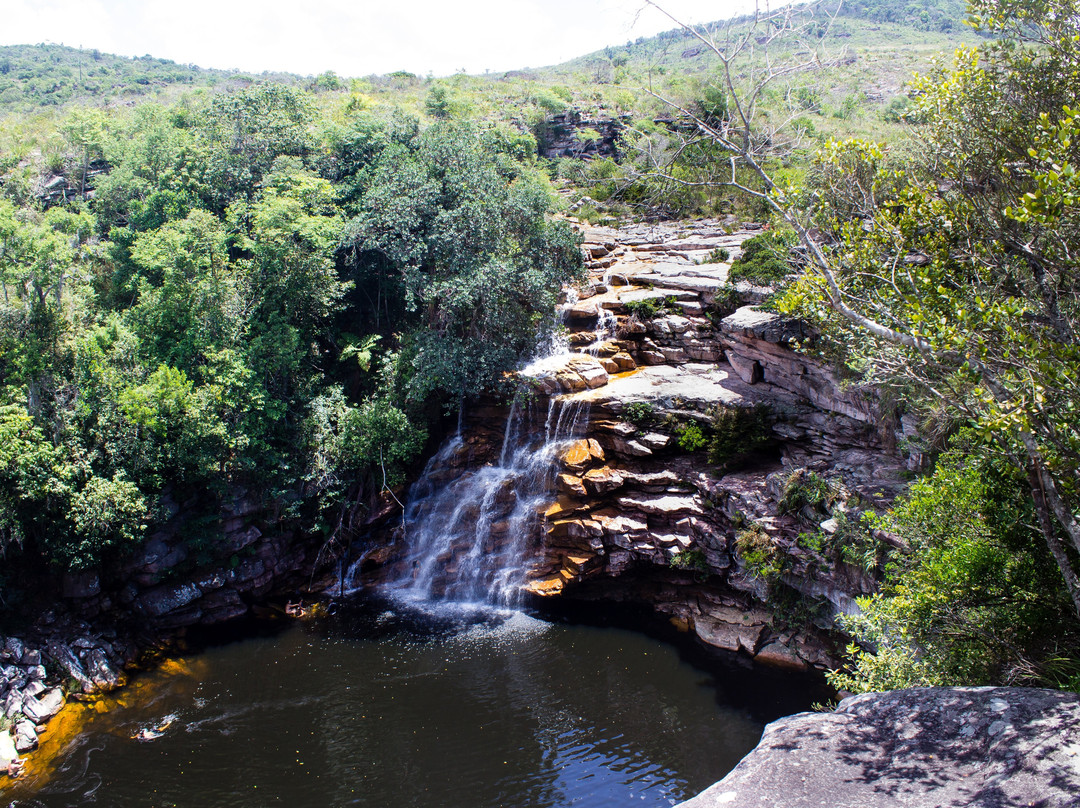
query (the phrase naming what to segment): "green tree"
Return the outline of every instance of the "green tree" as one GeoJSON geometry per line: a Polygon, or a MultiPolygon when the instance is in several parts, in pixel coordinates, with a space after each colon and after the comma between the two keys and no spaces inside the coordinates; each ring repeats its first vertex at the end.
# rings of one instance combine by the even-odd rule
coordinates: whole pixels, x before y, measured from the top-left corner
{"type": "Polygon", "coordinates": [[[860,339],[872,335],[877,368],[960,411],[1013,455],[1015,462],[1029,473],[1039,524],[1080,616],[1080,597],[1075,560],[1080,550],[1080,434],[1077,417],[1080,406],[1080,280],[1074,259],[1080,240],[1080,211],[1076,167],[1080,154],[1080,117],[1069,107],[1080,88],[1080,45],[1075,36],[1078,13],[1074,3],[1000,1],[973,4],[974,22],[1004,38],[979,50],[960,50],[951,69],[919,80],[916,106],[926,121],[924,162],[900,171],[885,168],[881,147],[854,145],[825,154],[821,174],[835,176],[849,159],[859,163],[858,180],[803,200],[809,220],[784,205],[797,196],[779,191],[774,195],[808,246],[812,271],[788,296],[787,309],[808,314],[860,339]],[[811,220],[839,246],[831,248],[810,235],[811,220]]]}
{"type": "Polygon", "coordinates": [[[916,105],[922,121],[923,158],[908,166],[889,165],[884,148],[873,144],[833,145],[823,156],[819,184],[804,190],[779,186],[768,169],[781,139],[754,117],[768,81],[795,67],[767,60],[749,85],[740,61],[751,41],[768,43],[792,29],[793,12],[759,16],[738,37],[719,43],[691,30],[720,57],[725,83],[733,97],[730,125],[714,125],[684,110],[703,134],[727,154],[728,183],[758,198],[797,232],[805,252],[806,273],[780,306],[817,321],[848,350],[870,358],[877,373],[959,411],[1005,448],[1030,475],[1039,525],[1080,617],[1076,559],[1080,553],[1080,476],[1078,300],[1076,167],[1080,142],[1073,104],[1080,88],[1080,17],[1074,0],[979,0],[971,6],[973,24],[1000,37],[977,50],[960,50],[953,68],[919,80],[916,105]],[[739,181],[739,166],[758,178],[754,186],[739,181]]]}
{"type": "Polygon", "coordinates": [[[358,288],[368,294],[368,323],[373,332],[385,321],[413,323],[406,348],[412,371],[410,394],[415,402],[434,394],[465,396],[487,389],[532,346],[542,319],[553,308],[556,289],[582,271],[577,240],[567,225],[546,219],[552,203],[549,188],[532,165],[522,162],[517,141],[498,130],[479,131],[470,124],[445,122],[433,126],[409,144],[383,150],[355,216],[347,227],[346,246],[358,288]]]}
{"type": "Polygon", "coordinates": [[[71,112],[61,129],[65,139],[80,156],[80,192],[84,199],[87,191],[86,182],[90,162],[103,156],[104,145],[106,140],[107,122],[104,114],[99,110],[93,109],[77,108],[71,112]]]}

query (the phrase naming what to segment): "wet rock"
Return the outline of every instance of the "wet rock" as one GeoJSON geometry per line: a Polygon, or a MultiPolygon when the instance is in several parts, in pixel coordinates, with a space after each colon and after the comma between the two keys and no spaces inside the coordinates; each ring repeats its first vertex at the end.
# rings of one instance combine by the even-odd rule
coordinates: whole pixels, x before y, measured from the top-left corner
{"type": "Polygon", "coordinates": [[[63,597],[80,599],[98,596],[101,592],[100,576],[95,571],[75,572],[66,573],[63,577],[61,587],[63,597]]]}
{"type": "Polygon", "coordinates": [[[98,690],[109,690],[114,688],[121,682],[121,675],[112,666],[104,649],[98,647],[90,650],[86,658],[86,668],[88,675],[98,690]]]}
{"type": "Polygon", "coordinates": [[[581,477],[563,473],[557,476],[557,486],[561,492],[570,496],[584,497],[588,493],[581,477]]]}
{"type": "Polygon", "coordinates": [[[4,701],[4,716],[10,720],[22,712],[23,696],[19,690],[15,689],[9,691],[4,701]]]}
{"type": "Polygon", "coordinates": [[[595,462],[603,462],[605,457],[604,452],[597,440],[591,438],[577,441],[564,452],[560,459],[563,466],[572,471],[581,473],[595,462]]]}
{"type": "Polygon", "coordinates": [[[25,652],[25,646],[19,638],[13,637],[8,637],[4,643],[3,658],[18,661],[20,661],[25,652]]]}
{"type": "Polygon", "coordinates": [[[47,646],[47,653],[65,673],[69,678],[73,680],[84,693],[91,693],[95,691],[95,686],[88,676],[80,660],[69,646],[57,640],[51,640],[47,646]]]}
{"type": "Polygon", "coordinates": [[[583,478],[583,484],[588,493],[594,495],[603,495],[611,492],[622,486],[624,479],[621,472],[606,466],[601,468],[588,471],[583,478]]]}
{"type": "Polygon", "coordinates": [[[158,617],[180,609],[198,599],[203,593],[192,583],[186,582],[156,587],[145,592],[136,598],[134,605],[135,610],[144,616],[158,617]]]}
{"type": "Polygon", "coordinates": [[[256,526],[250,526],[242,530],[227,535],[224,544],[228,551],[235,553],[252,544],[262,536],[262,532],[256,526]]]}
{"type": "Polygon", "coordinates": [[[556,501],[548,506],[544,511],[544,518],[549,521],[559,520],[579,512],[585,509],[582,503],[578,500],[563,496],[559,496],[556,501]]]}
{"type": "Polygon", "coordinates": [[[23,703],[22,711],[30,721],[37,725],[43,724],[57,714],[63,707],[65,702],[63,694],[60,688],[54,688],[47,691],[39,697],[26,698],[23,703]]]}
{"type": "Polygon", "coordinates": [[[26,720],[17,722],[15,731],[14,742],[15,749],[20,753],[25,753],[36,749],[38,745],[37,729],[31,721],[26,720]]]}

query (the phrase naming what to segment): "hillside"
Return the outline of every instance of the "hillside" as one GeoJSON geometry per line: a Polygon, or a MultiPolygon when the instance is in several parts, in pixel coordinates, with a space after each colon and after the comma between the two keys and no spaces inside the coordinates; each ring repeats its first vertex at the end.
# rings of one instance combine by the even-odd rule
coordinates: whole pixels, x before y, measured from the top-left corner
{"type": "MultiPolygon", "coordinates": [[[[0,111],[26,111],[39,107],[54,107],[76,102],[104,105],[121,104],[143,96],[159,96],[170,90],[210,87],[234,88],[252,83],[257,78],[234,71],[210,70],[156,58],[149,55],[131,58],[102,53],[96,49],[78,49],[62,45],[41,43],[36,45],[0,46],[0,111]]],[[[258,80],[298,85],[300,77],[279,73],[259,75],[258,80]]]]}

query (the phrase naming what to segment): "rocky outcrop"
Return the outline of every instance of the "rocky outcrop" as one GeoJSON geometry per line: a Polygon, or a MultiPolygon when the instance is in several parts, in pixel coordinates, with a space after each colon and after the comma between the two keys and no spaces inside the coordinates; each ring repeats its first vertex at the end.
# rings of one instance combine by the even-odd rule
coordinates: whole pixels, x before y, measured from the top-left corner
{"type": "MultiPolygon", "coordinates": [[[[728,262],[755,231],[713,220],[683,225],[641,225],[626,229],[582,228],[590,282],[567,292],[562,312],[571,350],[536,361],[521,372],[530,395],[588,409],[584,436],[560,456],[549,503],[541,508],[525,590],[535,597],[646,603],[707,644],[789,667],[826,666],[834,657],[827,639],[835,613],[855,611],[855,596],[873,591],[877,554],[890,538],[861,527],[860,514],[889,503],[904,486],[907,459],[897,451],[899,426],[872,392],[842,385],[828,366],[798,348],[811,337],[800,324],[745,303],[760,292],[727,285],[728,262]]],[[[439,472],[449,479],[497,462],[508,410],[489,403],[466,414],[464,443],[439,472]]]]}
{"type": "Polygon", "coordinates": [[[923,688],[848,697],[832,713],[803,713],[783,718],[767,726],[759,746],[722,780],[680,808],[756,808],[760,806],[862,808],[995,808],[1006,806],[1074,807],[1080,805],[1080,695],[1056,691],[990,687],[986,688],[923,688]]]}
{"type": "Polygon", "coordinates": [[[71,645],[52,639],[39,648],[16,637],[7,637],[0,651],[0,708],[6,721],[14,725],[14,749],[21,754],[37,748],[39,734],[50,719],[62,709],[66,701],[65,692],[59,683],[65,679],[75,693],[88,693],[103,689],[110,689],[125,681],[120,671],[127,648],[117,648],[104,637],[76,632],[71,645]],[[46,664],[53,672],[47,673],[46,664]]]}
{"type": "Polygon", "coordinates": [[[538,128],[537,135],[539,155],[548,159],[565,158],[619,157],[618,139],[626,124],[624,120],[617,118],[587,118],[575,109],[549,116],[538,128]]]}
{"type": "Polygon", "coordinates": [[[714,260],[719,256],[735,257],[751,230],[732,230],[714,221],[686,227],[641,226],[627,231],[585,228],[585,247],[592,279],[563,307],[571,345],[583,353],[553,357],[526,370],[537,390],[590,405],[588,438],[600,451],[564,455],[557,500],[547,512],[540,554],[527,587],[535,596],[643,600],[710,645],[754,655],[762,661],[799,667],[829,663],[829,648],[820,641],[835,613],[855,611],[854,597],[873,590],[876,555],[890,539],[858,526],[862,512],[889,503],[902,488],[910,460],[896,451],[903,429],[871,391],[843,385],[829,367],[798,348],[812,337],[801,324],[741,302],[759,293],[727,285],[728,263],[714,260]],[[802,599],[803,622],[778,613],[777,600],[790,601],[790,592],[802,599]]]}
{"type": "Polygon", "coordinates": [[[221,623],[248,614],[252,605],[276,588],[295,582],[312,563],[311,539],[280,518],[275,503],[236,489],[231,497],[220,505],[216,518],[201,517],[196,525],[191,521],[194,513],[205,514],[206,508],[193,501],[177,503],[169,493],[162,497],[161,508],[172,515],[132,555],[100,570],[65,575],[61,589],[67,603],[76,616],[89,620],[121,614],[152,634],[187,626],[221,623]],[[195,529],[207,535],[203,544],[214,549],[213,556],[195,557],[190,535],[195,529]]]}

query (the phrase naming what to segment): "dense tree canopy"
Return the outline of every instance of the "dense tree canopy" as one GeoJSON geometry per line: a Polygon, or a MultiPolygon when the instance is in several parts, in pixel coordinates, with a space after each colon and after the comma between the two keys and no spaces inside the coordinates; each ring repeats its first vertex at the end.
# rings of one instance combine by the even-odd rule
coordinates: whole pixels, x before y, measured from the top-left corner
{"type": "MultiPolygon", "coordinates": [[[[824,151],[806,188],[773,191],[773,198],[805,241],[810,271],[788,291],[782,306],[820,322],[826,337],[850,353],[874,358],[864,365],[872,376],[936,403],[949,417],[971,424],[983,444],[968,449],[968,469],[987,469],[990,454],[1006,458],[1009,470],[995,476],[1025,494],[1029,509],[1024,524],[1042,538],[1041,547],[988,540],[1010,520],[1006,510],[988,513],[989,499],[972,505],[971,515],[988,520],[989,535],[965,518],[957,521],[956,533],[922,544],[886,596],[867,603],[875,642],[895,651],[894,635],[921,626],[903,651],[921,672],[916,681],[993,680],[1002,676],[971,674],[944,642],[963,643],[948,631],[934,632],[917,592],[923,586],[957,601],[974,554],[986,556],[973,573],[983,588],[980,598],[999,601],[998,612],[984,612],[964,630],[983,634],[976,646],[985,650],[1014,633],[1010,664],[1041,668],[1026,657],[1054,658],[1053,649],[1031,647],[1048,636],[1024,605],[1041,597],[1044,606],[1072,602],[1072,617],[1059,618],[1058,640],[1068,646],[1080,611],[1080,386],[1080,278],[1076,260],[1080,243],[1077,167],[1080,162],[1080,117],[1073,108],[1080,89],[1080,12],[1070,0],[982,0],[971,5],[973,23],[1000,38],[977,49],[960,49],[952,66],[915,80],[913,114],[922,123],[915,160],[897,160],[881,145],[852,141],[824,151]],[[1052,558],[1059,575],[1034,589],[1000,583],[1014,552],[1034,566],[1052,558]],[[927,672],[934,664],[959,665],[950,675],[927,672]],[[929,585],[937,569],[946,577],[929,585]]],[[[941,468],[937,480],[961,500],[986,496],[968,470],[941,468]]],[[[956,602],[933,616],[948,623],[956,602]]],[[[915,493],[915,508],[929,501],[930,492],[915,493]]],[[[874,671],[870,656],[863,656],[861,671],[874,671]]]]}
{"type": "Polygon", "coordinates": [[[555,292],[582,269],[576,238],[566,224],[549,219],[553,196],[535,161],[532,138],[513,130],[449,120],[424,128],[413,118],[355,113],[330,121],[317,119],[310,96],[288,86],[270,84],[171,106],[147,103],[122,116],[74,109],[59,132],[76,158],[77,198],[47,209],[14,186],[0,204],[0,549],[76,569],[138,542],[157,518],[160,494],[198,495],[210,513],[216,496],[237,483],[280,495],[317,521],[349,492],[354,498],[368,480],[395,482],[424,446],[426,431],[445,404],[495,388],[549,320],[555,292]],[[86,194],[86,168],[103,160],[109,168],[86,194]]]}

